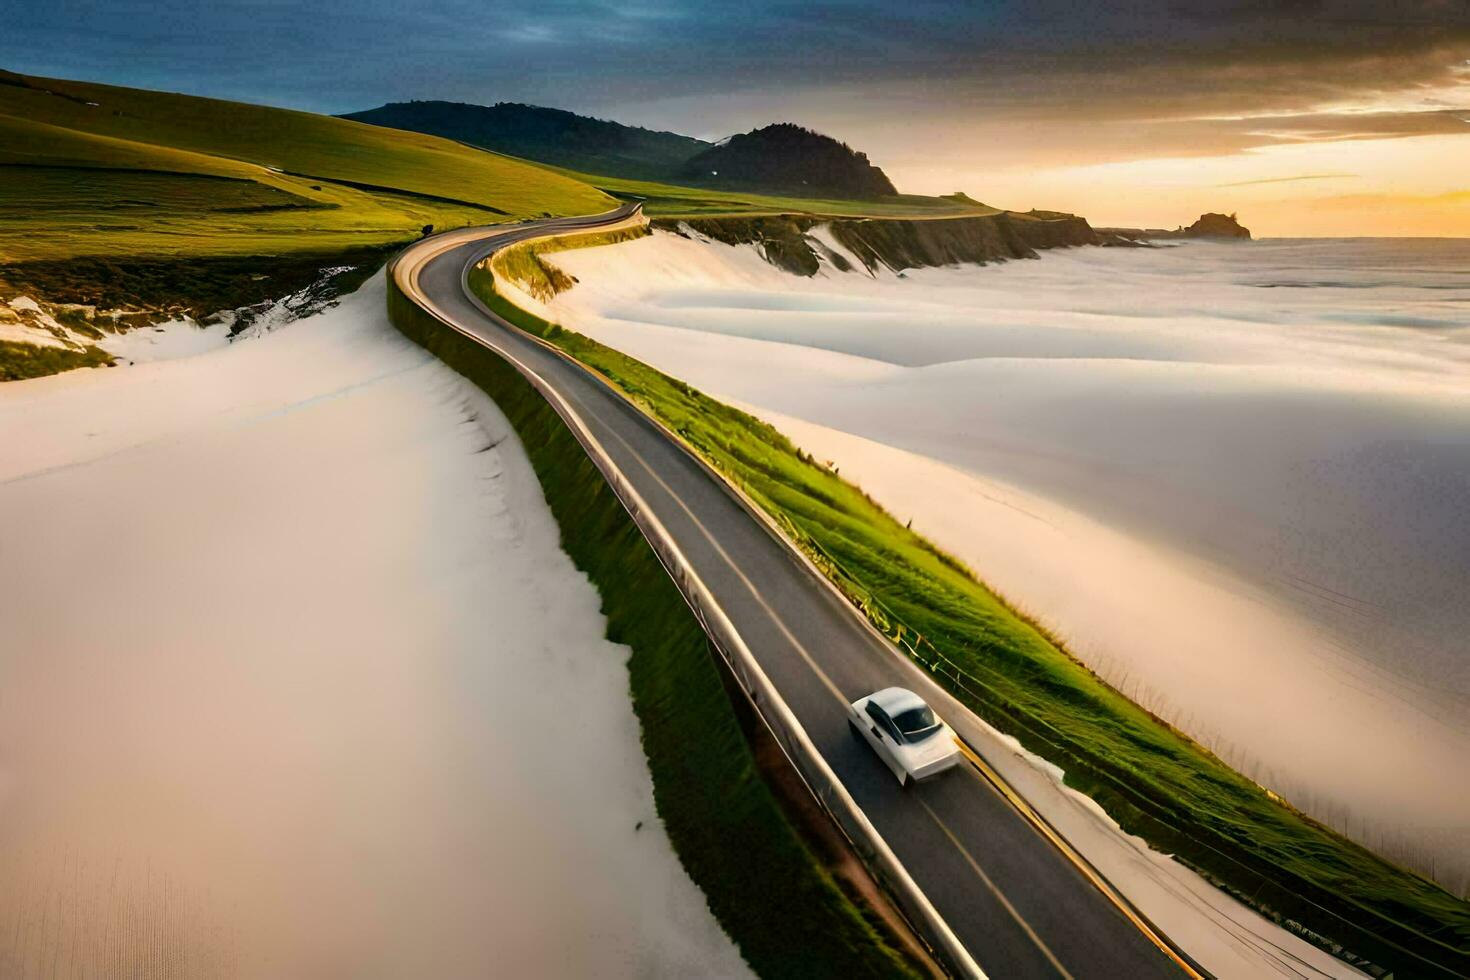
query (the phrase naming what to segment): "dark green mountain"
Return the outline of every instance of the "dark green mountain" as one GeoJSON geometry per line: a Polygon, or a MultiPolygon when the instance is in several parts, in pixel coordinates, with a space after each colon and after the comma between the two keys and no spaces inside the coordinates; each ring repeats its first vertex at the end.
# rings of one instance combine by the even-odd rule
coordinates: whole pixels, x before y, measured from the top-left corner
{"type": "Polygon", "coordinates": [[[504,102],[489,106],[441,101],[413,101],[387,104],[374,109],[345,114],[340,118],[447,138],[483,148],[588,174],[639,180],[666,181],[710,187],[783,193],[811,197],[873,199],[898,193],[883,171],[869,162],[866,155],[830,137],[790,123],[773,124],[714,144],[671,132],[655,131],[550,108],[504,102]]]}
{"type": "Polygon", "coordinates": [[[707,142],[669,132],[661,132],[588,117],[563,110],[513,103],[499,103],[487,106],[441,101],[391,103],[377,108],[343,115],[346,119],[449,138],[502,153],[589,173],[637,179],[663,179],[674,175],[690,157],[711,146],[707,142]]]}
{"type": "Polygon", "coordinates": [[[870,163],[866,155],[830,137],[790,123],[778,123],[732,137],[689,158],[680,172],[678,178],[708,186],[775,190],[808,196],[866,199],[896,195],[897,190],[882,170],[870,163]]]}

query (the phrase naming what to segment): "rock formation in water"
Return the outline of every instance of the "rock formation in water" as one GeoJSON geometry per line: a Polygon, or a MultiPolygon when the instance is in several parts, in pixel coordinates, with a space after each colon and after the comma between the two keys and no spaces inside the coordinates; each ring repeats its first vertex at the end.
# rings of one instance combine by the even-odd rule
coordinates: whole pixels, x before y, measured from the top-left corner
{"type": "Polygon", "coordinates": [[[1138,228],[1103,228],[1098,230],[1105,235],[1114,236],[1119,240],[1115,244],[1139,243],[1151,240],[1188,239],[1196,238],[1249,240],[1252,236],[1248,229],[1240,225],[1234,213],[1228,215],[1213,212],[1203,214],[1192,225],[1171,230],[1138,228]]]}
{"type": "Polygon", "coordinates": [[[1238,223],[1235,213],[1228,215],[1213,212],[1204,214],[1184,231],[1184,237],[1199,238],[1218,238],[1251,239],[1250,231],[1238,223]]]}

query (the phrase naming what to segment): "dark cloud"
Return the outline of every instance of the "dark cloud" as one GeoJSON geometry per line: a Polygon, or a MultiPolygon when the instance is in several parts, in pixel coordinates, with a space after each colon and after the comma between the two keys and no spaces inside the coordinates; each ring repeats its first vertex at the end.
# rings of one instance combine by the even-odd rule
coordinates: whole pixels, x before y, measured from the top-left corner
{"type": "Polygon", "coordinates": [[[1307,114],[1230,121],[1229,125],[1242,132],[1242,141],[1258,145],[1263,141],[1289,142],[1356,139],[1372,139],[1441,134],[1465,135],[1470,133],[1464,110],[1442,111],[1307,114]]]}
{"type": "Polygon", "coordinates": [[[1451,103],[1434,112],[1331,113],[1323,107],[1445,87],[1470,65],[1470,4],[1462,0],[1229,0],[1206,3],[1122,0],[1089,8],[1070,0],[989,3],[755,0],[743,4],[542,0],[535,5],[442,0],[362,0],[346,5],[315,0],[246,0],[209,4],[189,0],[10,0],[0,41],[0,64],[15,70],[102,80],[328,111],[356,109],[395,99],[525,100],[603,114],[633,112],[639,122],[719,134],[803,109],[802,122],[873,125],[957,122],[1015,130],[1018,148],[1038,138],[1037,127],[1086,127],[1098,145],[1126,155],[1128,140],[1108,127],[1127,126],[1173,153],[1217,152],[1280,141],[1454,132],[1470,106],[1451,103]],[[665,120],[644,115],[681,98],[709,108],[673,110],[665,120]]]}

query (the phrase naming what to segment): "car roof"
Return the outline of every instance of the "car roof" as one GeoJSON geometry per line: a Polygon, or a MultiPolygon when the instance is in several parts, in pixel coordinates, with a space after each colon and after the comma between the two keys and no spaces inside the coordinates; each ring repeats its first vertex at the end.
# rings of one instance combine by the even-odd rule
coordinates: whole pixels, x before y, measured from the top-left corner
{"type": "Polygon", "coordinates": [[[899,687],[891,687],[876,692],[870,696],[870,700],[882,707],[890,716],[912,708],[919,707],[925,707],[926,703],[915,693],[907,689],[899,687]]]}

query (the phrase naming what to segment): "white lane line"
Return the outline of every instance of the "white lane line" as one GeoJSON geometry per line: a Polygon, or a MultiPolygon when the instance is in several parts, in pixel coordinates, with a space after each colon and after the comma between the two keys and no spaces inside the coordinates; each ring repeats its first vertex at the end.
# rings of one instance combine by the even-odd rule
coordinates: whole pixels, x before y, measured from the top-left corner
{"type": "MultiPolygon", "coordinates": [[[[652,467],[642,455],[617,431],[608,425],[606,429],[659,487],[665,491],[742,583],[752,598],[757,603],[828,691],[846,709],[848,702],[846,696],[766,600],[760,591],[683,499],[652,467]]],[[[971,869],[997,898],[1032,941],[1061,975],[1071,980],[1071,975],[985,872],[973,856],[925,801],[920,800],[925,811],[959,852],[971,869]]],[[[410,269],[410,280],[420,298],[427,299],[417,287],[417,274],[422,267],[448,249],[437,249],[410,269]]],[[[1146,936],[1178,962],[1178,957],[1146,929],[1142,929],[1146,936]]],[[[470,335],[505,356],[508,352],[499,350],[489,338],[470,331],[470,335]]],[[[544,342],[537,344],[563,360],[569,360],[566,354],[544,342]]],[[[1010,797],[990,780],[982,780],[1004,798],[1010,797]]],[[[1108,894],[1108,890],[1099,888],[1107,898],[1116,903],[1116,897],[1108,894]]],[[[1075,860],[1066,847],[1060,849],[1064,855],[1075,860]]],[[[644,418],[649,417],[638,406],[632,405],[644,418]]],[[[593,372],[594,378],[607,385],[607,381],[593,372]]],[[[1130,914],[1129,919],[1137,926],[1138,920],[1130,914]]],[[[1096,886],[1096,880],[1089,874],[1088,879],[1096,886]]],[[[520,331],[512,327],[510,332],[520,335],[520,331]]],[[[571,359],[570,363],[581,367],[580,363],[571,359]]],[[[508,240],[501,247],[516,243],[508,240]]],[[[486,238],[512,237],[491,235],[486,238]]]]}
{"type": "Polygon", "coordinates": [[[925,800],[919,797],[919,803],[964,858],[974,872],[986,886],[1061,976],[1069,980],[1075,980],[1051,950],[1020,914],[959,839],[933,810],[925,800]]]}
{"type": "MultiPolygon", "coordinates": [[[[778,614],[770,607],[755,586],[678,494],[653,470],[648,462],[618,433],[609,427],[611,434],[675,502],[739,578],[757,602],[832,694],[846,708],[848,703],[845,696],[826,673],[815,661],[805,646],[794,636],[778,614]]],[[[1072,976],[953,832],[921,797],[919,803],[976,875],[1062,977],[1073,980],[1072,976]]]]}
{"type": "Polygon", "coordinates": [[[1088,862],[1022,797],[986,762],[966,743],[957,736],[955,743],[972,766],[983,783],[987,784],[1011,806],[1033,830],[1054,847],[1108,901],[1113,904],[1146,939],[1167,956],[1193,980],[1203,980],[1203,976],[1171,947],[1112,885],[1088,862]]]}
{"type": "Polygon", "coordinates": [[[743,584],[751,596],[777,627],[783,636],[799,654],[834,698],[846,708],[850,702],[841,690],[816,661],[804,644],[794,635],[777,612],[771,607],[759,590],[677,492],[658,475],[640,453],[612,428],[608,427],[610,433],[679,507],[743,584]]]}

